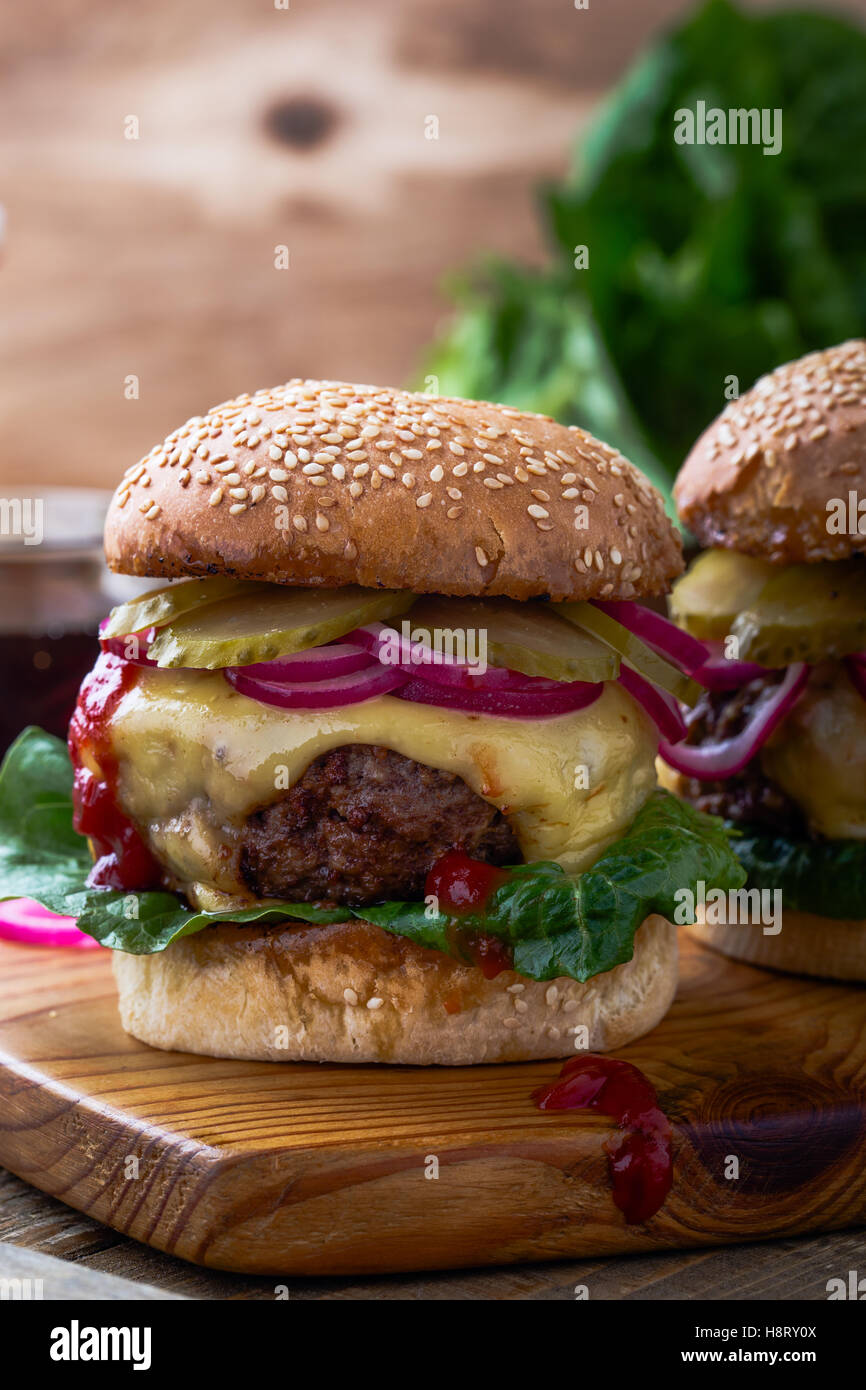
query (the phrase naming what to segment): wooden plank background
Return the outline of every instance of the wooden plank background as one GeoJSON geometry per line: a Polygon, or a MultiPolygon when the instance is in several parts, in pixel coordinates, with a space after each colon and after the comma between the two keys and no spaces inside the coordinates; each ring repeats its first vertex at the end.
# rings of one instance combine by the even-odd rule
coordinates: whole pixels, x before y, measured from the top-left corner
{"type": "MultiPolygon", "coordinates": [[[[440,285],[445,272],[490,249],[536,262],[543,252],[532,192],[539,180],[562,173],[573,140],[600,96],[656,30],[690,7],[682,0],[591,0],[586,11],[565,0],[297,0],[283,11],[270,0],[156,0],[130,8],[108,0],[47,0],[47,4],[6,6],[0,96],[0,197],[8,223],[0,289],[0,484],[74,482],[108,486],[149,446],[190,415],[236,392],[303,374],[405,384],[448,307],[440,285]],[[290,269],[273,268],[277,245],[289,246],[290,269]],[[425,118],[439,117],[439,140],[425,139],[425,118]],[[139,399],[124,399],[124,380],[139,377],[139,399]],[[139,121],[139,139],[124,138],[129,115],[139,121]]],[[[850,0],[849,8],[866,15],[866,0],[850,0]]]]}

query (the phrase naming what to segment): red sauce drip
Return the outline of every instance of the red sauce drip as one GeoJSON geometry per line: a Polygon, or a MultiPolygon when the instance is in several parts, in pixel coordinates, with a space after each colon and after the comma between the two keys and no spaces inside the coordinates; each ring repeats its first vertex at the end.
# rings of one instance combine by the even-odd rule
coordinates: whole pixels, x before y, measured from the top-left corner
{"type": "Polygon", "coordinates": [[[512,968],[513,960],[512,953],[508,945],[496,937],[485,933],[465,933],[461,942],[462,948],[473,964],[479,968],[485,979],[492,979],[502,972],[512,968]]]}
{"type": "Polygon", "coordinates": [[[612,1180],[614,1201],[630,1225],[645,1222],[660,1209],[672,1185],[671,1125],[658,1106],[655,1089],[634,1065],[594,1053],[568,1060],[564,1065],[557,1080],[533,1092],[534,1103],[542,1110],[591,1109],[614,1118],[622,1131],[604,1144],[612,1180]]]}
{"type": "Polygon", "coordinates": [[[76,830],[91,840],[97,859],[88,879],[89,886],[128,890],[140,890],[160,886],[161,871],[135,826],[119,809],[117,798],[118,765],[110,744],[108,724],[121,699],[136,683],[137,667],[115,654],[103,652],[81,686],[69,728],[68,744],[74,771],[73,800],[73,823],[76,830]],[[85,747],[100,770],[100,777],[83,765],[82,752],[85,747]]]}
{"type": "Polygon", "coordinates": [[[425,895],[438,898],[440,910],[448,914],[462,914],[482,909],[494,891],[507,877],[506,871],[470,857],[461,851],[453,850],[440,857],[434,864],[427,876],[425,884],[425,895]]]}
{"type": "MultiPolygon", "coordinates": [[[[458,849],[446,853],[434,863],[425,881],[425,895],[437,897],[440,912],[456,917],[483,910],[496,888],[507,879],[507,871],[472,858],[458,849]]],[[[513,961],[511,949],[495,936],[482,932],[459,931],[459,947],[488,980],[511,968],[513,961]]]]}

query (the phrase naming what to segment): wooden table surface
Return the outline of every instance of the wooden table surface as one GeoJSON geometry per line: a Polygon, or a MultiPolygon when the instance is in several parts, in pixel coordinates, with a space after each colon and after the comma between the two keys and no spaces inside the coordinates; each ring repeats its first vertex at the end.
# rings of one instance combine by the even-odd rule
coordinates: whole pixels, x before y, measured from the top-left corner
{"type": "MultiPolygon", "coordinates": [[[[80,1268],[120,1277],[193,1299],[274,1299],[278,1284],[288,1289],[290,1299],[531,1300],[574,1300],[576,1285],[586,1285],[592,1300],[826,1300],[826,1280],[866,1269],[866,1230],[662,1255],[599,1258],[454,1272],[361,1277],[271,1279],[228,1274],[199,1268],[135,1242],[28,1186],[12,1174],[0,1169],[0,1240],[73,1263],[80,1268]]],[[[0,1276],[4,1264],[0,1245],[0,1276]]]]}

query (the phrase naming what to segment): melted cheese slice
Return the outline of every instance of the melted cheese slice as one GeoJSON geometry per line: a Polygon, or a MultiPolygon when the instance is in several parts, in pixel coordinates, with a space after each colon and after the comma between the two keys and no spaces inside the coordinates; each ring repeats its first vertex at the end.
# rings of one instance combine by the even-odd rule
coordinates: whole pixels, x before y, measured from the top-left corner
{"type": "Polygon", "coordinates": [[[509,819],[526,860],[554,859],[570,872],[584,868],[624,832],[655,786],[656,731],[637,704],[616,684],[607,684],[595,704],[579,712],[541,720],[506,719],[423,706],[387,696],[328,711],[289,711],[265,705],[233,691],[220,673],[142,669],[137,685],[122,698],[109,726],[112,746],[119,763],[119,797],[122,809],[136,822],[177,886],[197,905],[214,909],[252,899],[237,875],[237,852],[242,825],[249,813],[279,799],[316,757],[346,743],[379,745],[433,767],[456,774],[509,819]]]}
{"type": "Polygon", "coordinates": [[[828,838],[866,840],[866,703],[852,686],[841,664],[826,662],[812,669],[805,692],[760,753],[762,769],[805,811],[811,829],[828,838]]]}

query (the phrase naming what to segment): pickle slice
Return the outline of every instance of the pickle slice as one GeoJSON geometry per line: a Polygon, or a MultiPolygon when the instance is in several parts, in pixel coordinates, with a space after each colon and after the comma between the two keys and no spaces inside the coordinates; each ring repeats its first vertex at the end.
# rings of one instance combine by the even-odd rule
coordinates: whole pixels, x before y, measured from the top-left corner
{"type": "Polygon", "coordinates": [[[152,590],[112,609],[102,636],[109,638],[140,632],[152,626],[161,626],[196,608],[224,599],[236,593],[261,589],[264,585],[222,576],[188,580],[179,584],[152,590]]]}
{"type": "Polygon", "coordinates": [[[416,599],[411,592],[369,589],[353,586],[337,589],[298,588],[268,584],[222,600],[182,615],[161,630],[147,652],[162,667],[213,669],[264,662],[334,640],[354,628],[404,613],[416,599]]]}
{"type": "Polygon", "coordinates": [[[701,687],[620,623],[586,600],[554,605],[558,612],[611,647],[629,667],[685,704],[694,705],[701,694],[701,687]]]}
{"type": "Polygon", "coordinates": [[[731,628],[732,635],[738,638],[740,659],[778,668],[794,662],[816,663],[866,649],[866,560],[852,559],[843,561],[796,565],[779,570],[765,584],[757,597],[736,619],[731,628]]]}
{"type": "Polygon", "coordinates": [[[767,560],[744,555],[732,550],[712,549],[700,555],[682,578],[675,583],[669,601],[671,616],[675,622],[697,638],[704,640],[718,640],[727,636],[737,615],[751,604],[775,570],[767,560]]]}
{"type": "Polygon", "coordinates": [[[460,658],[459,634],[463,634],[463,640],[468,659],[477,658],[483,632],[488,663],[530,676],[563,681],[584,681],[594,683],[615,679],[619,670],[619,660],[614,652],[590,635],[577,630],[545,604],[504,599],[421,598],[412,610],[411,635],[414,641],[427,641],[421,634],[428,632],[433,640],[438,636],[444,650],[460,658]],[[446,633],[458,633],[458,640],[451,648],[446,633]]]}

